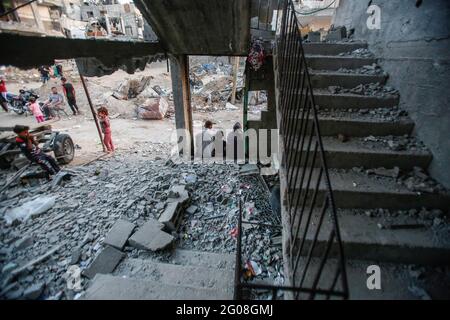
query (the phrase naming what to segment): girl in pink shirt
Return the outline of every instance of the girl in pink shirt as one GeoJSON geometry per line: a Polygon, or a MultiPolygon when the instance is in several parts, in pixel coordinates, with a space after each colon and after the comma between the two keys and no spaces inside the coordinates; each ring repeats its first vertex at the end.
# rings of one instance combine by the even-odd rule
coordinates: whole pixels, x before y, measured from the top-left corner
{"type": "Polygon", "coordinates": [[[114,152],[115,149],[112,141],[110,121],[108,115],[109,115],[108,111],[106,107],[102,106],[97,111],[101,128],[104,135],[104,143],[106,147],[108,153],[113,152],[114,152]]]}
{"type": "Polygon", "coordinates": [[[34,97],[30,97],[29,100],[31,103],[29,106],[30,111],[32,112],[36,119],[38,123],[44,122],[45,120],[42,112],[38,103],[34,97]]]}

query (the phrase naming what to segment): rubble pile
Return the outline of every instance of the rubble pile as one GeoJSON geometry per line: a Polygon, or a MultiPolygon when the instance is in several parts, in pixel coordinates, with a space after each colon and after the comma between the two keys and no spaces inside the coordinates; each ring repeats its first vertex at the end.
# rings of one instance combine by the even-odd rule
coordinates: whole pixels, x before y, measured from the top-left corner
{"type": "Polygon", "coordinates": [[[333,117],[338,118],[347,117],[356,118],[360,118],[361,116],[368,117],[374,120],[393,121],[398,120],[402,118],[406,118],[408,116],[408,112],[405,110],[399,109],[398,106],[395,106],[391,108],[357,109],[332,109],[322,108],[317,111],[322,116],[333,117]]]}
{"type": "MultiPolygon", "coordinates": [[[[71,179],[56,178],[48,184],[39,179],[30,185],[11,184],[9,188],[1,194],[0,211],[0,238],[1,298],[14,299],[78,299],[96,273],[111,273],[123,258],[149,257],[164,260],[171,250],[163,250],[174,247],[222,253],[233,253],[236,247],[238,202],[240,192],[247,200],[245,219],[279,225],[279,217],[274,217],[271,212],[267,189],[253,177],[240,177],[237,165],[211,165],[191,163],[177,163],[156,156],[153,161],[141,156],[152,153],[142,143],[135,152],[128,152],[64,171],[71,179]],[[25,219],[5,219],[9,212],[37,199],[44,201],[39,212],[35,212],[25,219]],[[79,288],[68,287],[69,276],[78,270],[81,277],[79,288]]],[[[260,278],[269,278],[273,281],[282,279],[281,245],[279,240],[280,230],[258,226],[248,225],[243,234],[246,243],[245,258],[261,266],[260,278]],[[265,231],[256,236],[255,228],[265,231]]],[[[2,179],[9,177],[12,173],[1,171],[2,179]]]]}
{"type": "Polygon", "coordinates": [[[443,193],[447,190],[443,186],[434,180],[429,177],[427,173],[424,172],[422,168],[414,167],[413,170],[407,173],[400,177],[399,182],[405,186],[410,190],[415,192],[434,193],[443,193]]]}
{"type": "Polygon", "coordinates": [[[126,100],[135,98],[141,93],[149,86],[150,82],[153,77],[151,76],[143,76],[139,79],[134,79],[124,80],[114,91],[112,95],[116,98],[122,100],[126,100]]]}
{"type": "MultiPolygon", "coordinates": [[[[207,63],[202,63],[199,61],[193,64],[190,69],[190,82],[192,90],[192,107],[194,111],[201,112],[215,112],[221,110],[237,110],[237,107],[229,103],[232,92],[232,83],[233,79],[232,74],[232,66],[229,64],[222,61],[210,61],[207,63]]],[[[237,85],[236,100],[240,102],[243,92],[243,79],[242,72],[238,72],[237,85]]]]}
{"type": "MultiPolygon", "coordinates": [[[[264,179],[258,174],[241,175],[240,182],[241,196],[243,200],[243,222],[250,222],[242,224],[242,260],[244,271],[244,280],[256,283],[263,283],[271,285],[284,285],[283,257],[282,250],[281,219],[280,212],[277,212],[275,201],[271,197],[268,185],[275,186],[278,182],[278,177],[275,176],[264,179]]],[[[254,295],[250,298],[264,299],[268,299],[272,298],[272,292],[261,290],[251,293],[254,295]]],[[[278,294],[282,295],[282,291],[278,294]]]]}
{"type": "Polygon", "coordinates": [[[0,76],[3,76],[7,82],[12,82],[24,84],[32,82],[35,82],[40,81],[40,75],[38,70],[37,69],[27,70],[22,70],[18,68],[10,66],[6,67],[7,66],[0,66],[0,76]]]}
{"type": "MultiPolygon", "coordinates": [[[[358,173],[363,173],[378,180],[389,182],[393,179],[397,184],[405,187],[412,192],[424,193],[447,194],[448,190],[442,185],[429,176],[422,168],[416,167],[409,171],[403,171],[396,167],[389,169],[384,168],[366,169],[359,167],[355,167],[349,170],[358,173]]],[[[346,173],[347,169],[331,169],[332,171],[344,174],[346,173]]]]}
{"type": "Polygon", "coordinates": [[[352,73],[357,74],[376,75],[387,75],[382,69],[380,65],[373,63],[372,65],[368,65],[355,69],[340,68],[336,71],[339,73],[352,73]]]}
{"type": "Polygon", "coordinates": [[[173,114],[173,103],[170,90],[163,89],[158,85],[152,85],[153,76],[144,76],[137,78],[125,79],[114,89],[101,85],[94,80],[88,79],[88,84],[94,105],[107,105],[111,114],[120,114],[139,119],[152,120],[160,120],[166,117],[171,117],[173,114]]]}
{"type": "Polygon", "coordinates": [[[374,56],[374,54],[367,49],[365,48],[360,48],[353,51],[342,53],[339,54],[339,56],[347,56],[358,58],[373,58],[374,56]]]}
{"type": "MultiPolygon", "coordinates": [[[[396,230],[416,228],[431,228],[434,234],[433,240],[437,246],[442,242],[448,242],[450,239],[450,221],[447,215],[442,210],[436,209],[429,209],[423,208],[419,210],[418,209],[400,210],[391,210],[378,208],[380,209],[345,209],[345,211],[351,210],[352,214],[357,215],[364,215],[376,221],[377,225],[380,229],[387,229],[396,230]]],[[[342,209],[338,209],[338,216],[344,210],[342,209]]]]}
{"type": "Polygon", "coordinates": [[[380,144],[385,147],[389,148],[390,150],[397,151],[402,151],[406,150],[413,151],[420,150],[424,151],[428,150],[426,146],[419,140],[412,136],[406,135],[401,136],[389,136],[379,137],[369,136],[363,139],[364,144],[369,147],[375,149],[380,148],[380,144]]]}
{"type": "Polygon", "coordinates": [[[329,86],[328,91],[333,94],[340,94],[349,93],[368,96],[377,96],[394,95],[398,95],[398,91],[393,88],[388,86],[384,86],[379,83],[364,84],[366,85],[361,84],[354,88],[350,89],[343,88],[339,86],[329,86]]]}

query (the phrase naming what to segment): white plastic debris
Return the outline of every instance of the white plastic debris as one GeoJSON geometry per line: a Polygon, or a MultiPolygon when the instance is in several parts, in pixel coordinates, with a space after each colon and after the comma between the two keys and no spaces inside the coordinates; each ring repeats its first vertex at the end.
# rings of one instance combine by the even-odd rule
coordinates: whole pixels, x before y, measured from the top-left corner
{"type": "Polygon", "coordinates": [[[4,217],[6,221],[7,225],[11,225],[14,221],[19,220],[17,221],[23,222],[27,220],[31,217],[41,214],[47,211],[52,208],[55,204],[55,197],[45,196],[44,197],[40,197],[34,200],[26,202],[19,207],[7,210],[4,217]]]}
{"type": "Polygon", "coordinates": [[[225,107],[226,107],[227,110],[239,110],[239,107],[236,106],[228,102],[227,102],[225,107]]]}
{"type": "Polygon", "coordinates": [[[262,272],[262,270],[259,265],[255,261],[249,260],[247,263],[247,268],[249,269],[253,276],[257,276],[261,274],[262,272]]]}

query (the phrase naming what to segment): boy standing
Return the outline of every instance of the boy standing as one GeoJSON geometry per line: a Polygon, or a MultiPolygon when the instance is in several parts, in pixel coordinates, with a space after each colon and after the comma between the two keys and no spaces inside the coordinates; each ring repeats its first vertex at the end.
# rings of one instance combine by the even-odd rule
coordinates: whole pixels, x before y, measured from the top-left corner
{"type": "Polygon", "coordinates": [[[53,175],[59,172],[60,168],[55,159],[52,157],[42,152],[33,136],[29,132],[29,126],[16,125],[13,130],[17,135],[16,141],[23,154],[32,162],[39,164],[42,169],[49,175],[47,176],[53,175]]]}
{"type": "Polygon", "coordinates": [[[73,85],[70,83],[66,81],[68,80],[64,77],[62,77],[61,80],[64,93],[66,97],[68,103],[73,113],[73,115],[75,115],[79,114],[79,111],[76,103],[75,92],[73,85]]]}

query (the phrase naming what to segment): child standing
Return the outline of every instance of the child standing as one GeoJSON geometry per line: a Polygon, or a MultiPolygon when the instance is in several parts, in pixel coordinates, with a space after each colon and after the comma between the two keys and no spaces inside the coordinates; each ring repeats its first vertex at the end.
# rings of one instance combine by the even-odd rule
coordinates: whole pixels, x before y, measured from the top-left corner
{"type": "Polygon", "coordinates": [[[30,97],[29,99],[30,103],[29,108],[32,113],[35,117],[38,123],[44,122],[45,121],[44,116],[40,108],[39,104],[36,100],[35,97],[30,97]]]}
{"type": "Polygon", "coordinates": [[[97,111],[99,118],[100,123],[104,137],[104,143],[106,147],[108,152],[114,152],[115,149],[112,140],[110,122],[108,115],[108,111],[106,107],[102,106],[97,111]]]}
{"type": "Polygon", "coordinates": [[[16,142],[24,155],[32,162],[39,164],[43,170],[47,173],[48,177],[57,173],[61,170],[56,160],[52,157],[44,153],[38,146],[38,144],[34,138],[29,132],[29,127],[20,125],[16,125],[13,130],[17,135],[16,142]]]}

